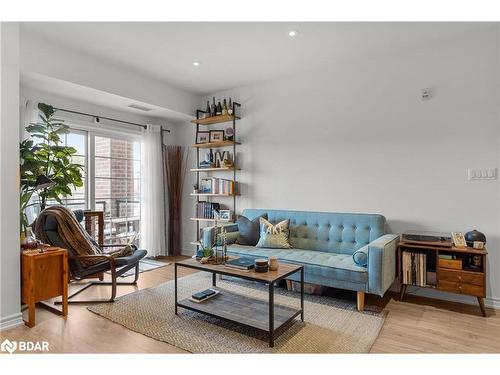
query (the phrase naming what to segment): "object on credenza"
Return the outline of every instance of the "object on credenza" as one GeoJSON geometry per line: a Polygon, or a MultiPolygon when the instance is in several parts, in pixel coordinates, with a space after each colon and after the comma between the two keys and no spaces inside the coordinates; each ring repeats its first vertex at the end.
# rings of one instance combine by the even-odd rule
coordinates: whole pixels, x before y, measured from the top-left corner
{"type": "Polygon", "coordinates": [[[462,269],[462,259],[457,258],[453,256],[443,255],[439,254],[438,264],[439,268],[453,269],[460,270],[462,269]]]}
{"type": "Polygon", "coordinates": [[[228,113],[229,115],[233,115],[233,106],[231,96],[229,99],[228,113]]]}
{"type": "Polygon", "coordinates": [[[467,244],[464,237],[463,233],[459,232],[452,232],[452,237],[454,246],[464,248],[462,247],[467,247],[467,244]]]}
{"type": "Polygon", "coordinates": [[[224,131],[222,130],[210,130],[210,136],[209,138],[210,142],[219,142],[223,141],[224,137],[224,131]]]}
{"type": "Polygon", "coordinates": [[[474,254],[470,257],[468,266],[471,268],[476,269],[481,269],[482,267],[482,256],[480,255],[474,254]]]}
{"type": "Polygon", "coordinates": [[[234,131],[232,127],[229,127],[225,129],[225,139],[229,141],[233,141],[234,137],[234,131]]]}
{"type": "Polygon", "coordinates": [[[208,131],[198,131],[196,134],[196,144],[201,144],[208,143],[210,139],[210,132],[208,131]]]}
{"type": "MultiPolygon", "coordinates": [[[[466,242],[468,246],[480,249],[484,248],[484,245],[486,242],[486,236],[482,233],[474,229],[474,230],[467,232],[464,237],[466,242]],[[475,247],[474,244],[476,242],[481,242],[483,245],[482,247],[475,247]]],[[[477,245],[480,246],[480,244],[477,245]]]]}
{"type": "Polygon", "coordinates": [[[402,241],[409,243],[422,244],[431,244],[437,246],[452,247],[452,240],[450,235],[446,233],[434,232],[412,231],[407,231],[402,234],[402,241]]]}
{"type": "Polygon", "coordinates": [[[475,249],[484,249],[484,247],[485,243],[481,241],[474,241],[472,247],[475,249]]]}

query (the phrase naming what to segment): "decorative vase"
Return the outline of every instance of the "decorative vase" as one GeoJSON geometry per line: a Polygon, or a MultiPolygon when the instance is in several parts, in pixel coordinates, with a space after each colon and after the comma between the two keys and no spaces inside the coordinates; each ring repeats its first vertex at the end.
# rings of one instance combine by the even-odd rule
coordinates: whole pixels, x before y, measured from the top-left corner
{"type": "Polygon", "coordinates": [[[486,243],[486,237],[483,233],[478,231],[475,228],[474,230],[467,232],[464,237],[468,246],[473,247],[473,243],[476,241],[480,241],[481,242],[486,243]]]}

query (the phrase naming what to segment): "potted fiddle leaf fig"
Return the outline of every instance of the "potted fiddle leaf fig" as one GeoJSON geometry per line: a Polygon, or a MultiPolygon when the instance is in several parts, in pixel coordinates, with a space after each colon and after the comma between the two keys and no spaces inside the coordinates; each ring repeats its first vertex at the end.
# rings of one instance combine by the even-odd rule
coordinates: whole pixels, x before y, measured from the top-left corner
{"type": "Polygon", "coordinates": [[[77,149],[63,145],[62,135],[69,133],[69,127],[61,120],[54,117],[55,110],[52,106],[39,102],[39,121],[28,125],[25,130],[30,134],[30,138],[22,141],[20,145],[20,208],[21,231],[24,232],[28,224],[26,213],[26,208],[32,205],[40,205],[40,210],[45,209],[48,200],[53,199],[62,205],[61,198],[71,196],[72,190],[83,186],[82,174],[84,166],[72,161],[77,149]],[[32,196],[36,190],[40,202],[32,202],[32,196]]]}

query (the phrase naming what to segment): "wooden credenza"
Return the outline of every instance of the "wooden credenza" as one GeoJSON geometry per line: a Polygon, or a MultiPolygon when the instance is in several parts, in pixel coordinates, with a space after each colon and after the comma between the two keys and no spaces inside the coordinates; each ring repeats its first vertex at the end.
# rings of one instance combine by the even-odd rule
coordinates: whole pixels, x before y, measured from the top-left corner
{"type": "Polygon", "coordinates": [[[60,248],[50,248],[41,253],[26,251],[22,252],[22,259],[21,263],[22,271],[22,302],[28,306],[28,320],[25,320],[25,324],[30,327],[35,326],[35,305],[38,303],[43,307],[53,312],[66,316],[68,312],[68,267],[67,250],[60,248]],[[53,298],[62,296],[62,311],[42,302],[53,298]]]}
{"type": "Polygon", "coordinates": [[[400,298],[402,301],[408,285],[415,285],[415,284],[404,283],[403,272],[403,252],[422,254],[426,254],[426,272],[427,276],[425,285],[416,285],[418,287],[431,288],[442,291],[471,296],[476,297],[483,316],[487,316],[484,304],[484,299],[486,295],[486,276],[487,249],[475,249],[470,247],[462,248],[441,246],[426,244],[419,244],[401,241],[398,246],[398,254],[397,258],[398,270],[398,277],[401,285],[400,298]],[[446,261],[440,260],[440,255],[444,255],[451,256],[455,259],[461,261],[461,266],[451,264],[447,265],[446,261]],[[473,257],[479,265],[472,265],[471,261],[473,257]]]}

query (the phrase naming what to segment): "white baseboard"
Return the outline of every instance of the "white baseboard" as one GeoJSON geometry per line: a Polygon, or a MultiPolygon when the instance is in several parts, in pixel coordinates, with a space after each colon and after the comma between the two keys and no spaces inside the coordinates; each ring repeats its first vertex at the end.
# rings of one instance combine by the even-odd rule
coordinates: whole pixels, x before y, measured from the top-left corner
{"type": "Polygon", "coordinates": [[[13,314],[12,315],[0,318],[0,331],[6,330],[14,327],[19,326],[24,324],[22,317],[22,313],[20,311],[19,313],[13,314]]]}

